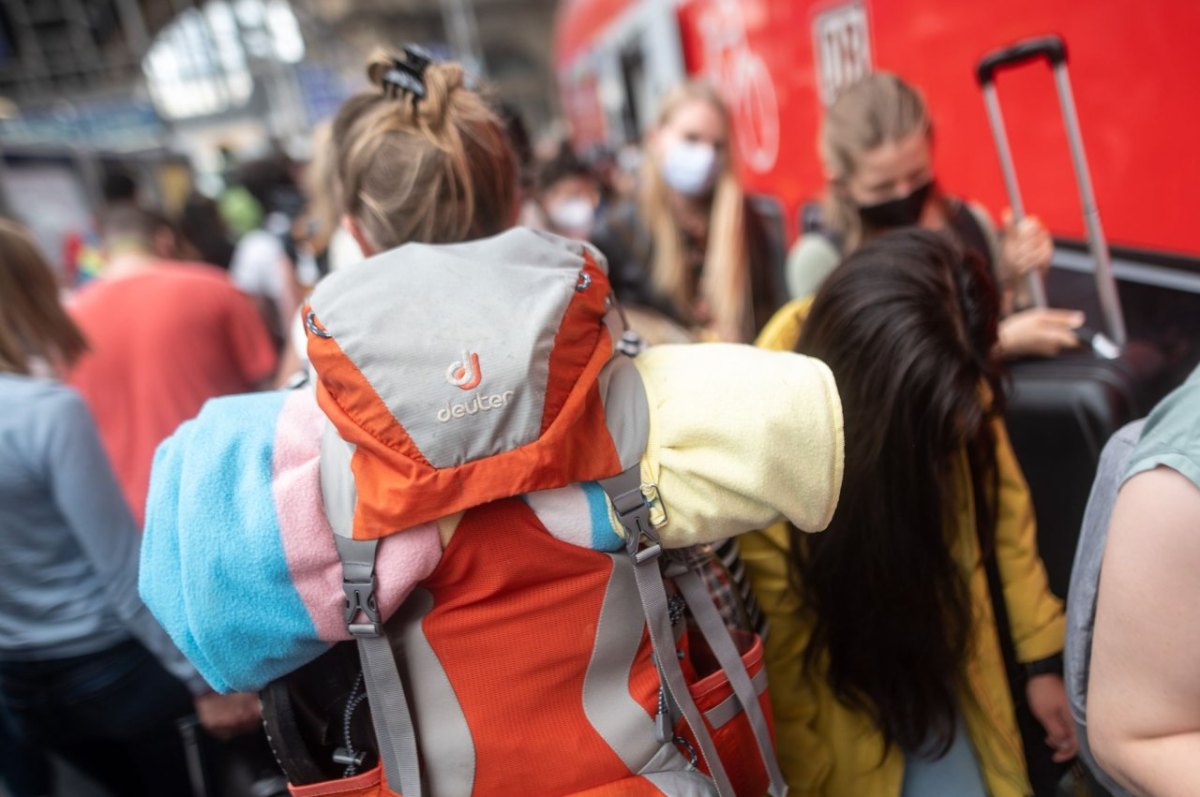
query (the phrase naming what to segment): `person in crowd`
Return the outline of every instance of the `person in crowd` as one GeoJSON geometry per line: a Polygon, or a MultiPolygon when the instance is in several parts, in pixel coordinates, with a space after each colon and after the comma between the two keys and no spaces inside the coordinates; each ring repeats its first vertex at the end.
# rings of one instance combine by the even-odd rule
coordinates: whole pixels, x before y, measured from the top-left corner
{"type": "Polygon", "coordinates": [[[216,201],[194,190],[186,197],[178,222],[184,251],[190,259],[216,266],[226,270],[230,268],[234,250],[227,228],[216,201]]]}
{"type": "MultiPolygon", "coordinates": [[[[331,273],[360,262],[364,259],[363,251],[342,222],[341,191],[337,173],[337,147],[332,138],[331,124],[327,123],[317,128],[313,137],[314,156],[305,174],[304,187],[309,200],[302,223],[306,228],[304,246],[312,253],[322,272],[331,273]]],[[[302,308],[298,308],[291,321],[281,354],[276,386],[283,387],[304,378],[307,370],[306,333],[302,317],[302,308]]]]}
{"type": "Polygon", "coordinates": [[[510,102],[500,101],[494,104],[494,109],[504,128],[506,137],[517,164],[517,183],[520,196],[520,212],[517,224],[536,230],[548,230],[548,221],[536,197],[536,178],[535,171],[536,157],[533,141],[521,110],[510,102]]]}
{"type": "Polygon", "coordinates": [[[1094,758],[1104,770],[1133,793],[1161,796],[1200,794],[1200,587],[1195,576],[1200,568],[1200,373],[1200,368],[1152,411],[1114,484],[1120,485],[1111,512],[1096,603],[1089,672],[1085,666],[1087,735],[1094,758]]]}
{"type": "Polygon", "coordinates": [[[141,203],[140,192],[137,180],[133,174],[125,168],[119,165],[114,164],[105,168],[101,182],[101,198],[105,208],[120,206],[131,207],[138,207],[141,203]]]}
{"type": "Polygon", "coordinates": [[[293,314],[300,304],[300,291],[296,274],[299,258],[293,228],[294,221],[302,212],[304,200],[292,173],[292,165],[283,155],[249,161],[238,169],[236,183],[251,195],[262,214],[260,223],[237,241],[230,265],[230,274],[235,285],[258,302],[263,316],[276,339],[280,341],[293,314]]]}
{"type": "MultiPolygon", "coordinates": [[[[260,645],[243,657],[214,655],[232,633],[227,628],[248,618],[216,610],[231,590],[208,590],[202,585],[225,568],[196,571],[185,566],[179,551],[215,550],[208,560],[222,563],[221,548],[237,557],[248,548],[239,535],[254,531],[254,522],[231,522],[230,511],[251,520],[266,517],[259,502],[283,499],[287,518],[257,520],[276,541],[290,531],[315,537],[316,557],[333,554],[316,463],[323,443],[320,430],[342,396],[332,385],[329,358],[322,351],[318,389],[217,399],[159,449],[146,532],[147,560],[157,563],[143,575],[142,593],[197,662],[218,672],[212,682],[253,685],[285,676],[311,659],[315,646],[295,637],[308,632],[286,623],[256,623],[258,636],[290,635],[285,646],[260,645]],[[241,452],[243,446],[260,453],[245,459],[249,470],[236,478],[224,507],[203,499],[224,478],[225,445],[241,452]],[[193,585],[199,601],[209,600],[210,612],[174,610],[179,594],[193,585]],[[244,442],[256,434],[289,450],[285,457],[261,456],[261,441],[244,442]],[[231,420],[218,435],[206,433],[220,415],[231,420]],[[288,456],[299,464],[298,473],[282,473],[288,456]],[[303,424],[286,425],[288,418],[304,414],[303,424]],[[211,533],[231,526],[230,534],[211,533]]],[[[515,248],[538,261],[564,253],[574,263],[582,248],[522,231],[511,231],[497,243],[483,241],[511,228],[518,216],[517,168],[497,114],[465,82],[460,65],[426,63],[409,55],[404,61],[386,55],[371,61],[368,74],[376,88],[350,98],[333,122],[344,223],[365,254],[394,260],[425,253],[438,260],[451,251],[448,279],[459,281],[463,290],[489,290],[486,260],[464,255],[496,245],[507,259],[515,248]],[[456,244],[448,248],[405,247],[415,242],[456,244]],[[478,268],[479,277],[471,277],[452,262],[478,268]]],[[[744,516],[793,517],[799,527],[819,528],[829,517],[840,480],[841,436],[836,390],[827,368],[810,358],[761,351],[747,346],[653,348],[634,360],[649,373],[647,362],[674,363],[646,379],[648,395],[659,389],[670,393],[675,409],[663,411],[673,424],[697,424],[708,431],[708,456],[680,457],[696,466],[730,463],[778,476],[773,480],[739,471],[740,478],[685,478],[666,465],[645,465],[674,497],[663,532],[665,546],[723,531],[723,536],[741,533],[762,523],[744,516]],[[715,405],[740,403],[723,400],[713,385],[731,387],[758,398],[743,417],[745,434],[726,433],[730,426],[696,404],[696,392],[715,405]],[[769,390],[746,388],[747,384],[786,384],[796,391],[775,402],[769,390]],[[736,360],[738,378],[723,379],[712,357],[736,360]],[[802,442],[809,456],[802,462],[787,455],[802,442]],[[807,412],[798,409],[800,392],[811,394],[807,412]],[[804,415],[804,423],[786,423],[797,414],[804,415]],[[684,485],[704,485],[693,492],[684,485]]],[[[619,757],[592,732],[563,734],[562,729],[584,721],[576,699],[546,707],[539,687],[524,683],[524,693],[504,674],[513,663],[535,683],[545,674],[559,685],[583,684],[593,655],[591,641],[565,655],[513,648],[511,635],[470,635],[472,649],[452,663],[481,667],[476,684],[494,697],[486,711],[521,720],[522,732],[475,736],[455,730],[443,736],[447,755],[424,762],[428,772],[454,770],[453,784],[465,773],[469,780],[453,793],[519,791],[538,794],[576,792],[620,780],[627,782],[643,771],[670,779],[666,782],[700,784],[704,779],[668,739],[657,738],[641,699],[609,701],[631,721],[604,725],[623,750],[619,757]],[[571,766],[546,766],[540,750],[567,749],[578,754],[571,766]],[[538,694],[536,709],[529,704],[529,694],[538,694]],[[506,752],[519,748],[525,755],[514,758],[506,752]]],[[[484,612],[478,600],[446,605],[447,616],[461,629],[482,621],[489,629],[532,620],[529,601],[547,595],[544,621],[554,628],[591,576],[548,573],[538,577],[545,589],[525,580],[534,562],[546,559],[536,548],[507,544],[533,520],[520,501],[483,499],[464,514],[446,509],[450,517],[419,532],[391,537],[404,547],[396,560],[405,572],[379,570],[380,582],[393,587],[437,562],[446,544],[444,562],[465,563],[487,550],[481,569],[470,563],[456,576],[489,573],[487,590],[499,593],[484,612]],[[472,525],[478,516],[500,548],[477,549],[472,525]],[[502,521],[512,507],[523,514],[517,521],[502,521]]],[[[576,472],[568,473],[560,496],[569,499],[559,515],[528,527],[538,540],[579,523],[588,531],[574,544],[587,549],[579,567],[600,577],[591,584],[602,589],[610,576],[611,560],[591,554],[622,545],[607,511],[594,512],[576,472]]],[[[388,306],[386,277],[396,272],[370,258],[322,286],[326,293],[352,287],[339,297],[365,313],[372,307],[388,306]]],[[[653,699],[659,688],[651,655],[633,655],[626,665],[637,672],[614,680],[615,696],[628,695],[635,679],[639,695],[653,699]]],[[[604,356],[609,347],[599,315],[571,335],[604,356]]],[[[625,638],[637,648],[644,628],[638,601],[629,604],[627,591],[616,599],[635,617],[623,626],[625,638]]],[[[423,343],[380,329],[379,352],[387,363],[404,347],[423,343]]],[[[522,462],[509,459],[500,483],[529,485],[522,462]]],[[[322,324],[315,311],[306,321],[314,354],[321,352],[322,324]]],[[[606,292],[586,294],[591,278],[571,286],[600,312],[606,292]]],[[[655,444],[696,439],[690,433],[659,430],[655,444]]],[[[404,379],[388,390],[416,396],[428,388],[404,379]]],[[[416,720],[429,726],[456,716],[453,708],[446,713],[429,712],[416,720]]],[[[229,576],[256,582],[257,572],[242,566],[229,576]]],[[[444,303],[471,302],[471,295],[452,293],[444,303]]],[[[462,495],[463,479],[439,480],[454,490],[462,495]]],[[[337,584],[336,589],[335,620],[340,622],[342,594],[337,584]]],[[[426,496],[426,506],[444,505],[443,496],[426,496]]],[[[386,592],[380,587],[381,609],[387,615],[386,592]]],[[[325,454],[326,469],[341,467],[325,454]]],[[[670,452],[651,456],[676,462],[670,452]]],[[[463,334],[478,335],[478,325],[463,330],[463,334]]],[[[553,469],[550,464],[534,466],[539,473],[553,469]]],[[[572,374],[583,361],[570,358],[572,374]]],[[[440,367],[432,378],[448,379],[440,367]]],[[[662,719],[670,716],[663,697],[662,719]]],[[[566,559],[574,549],[558,549],[566,559]]],[[[499,416],[502,425],[518,422],[499,416]]],[[[662,403],[649,400],[656,412],[662,403]]]]}
{"type": "Polygon", "coordinates": [[[158,226],[151,215],[129,206],[106,213],[103,241],[108,264],[104,278],[87,284],[69,308],[91,346],[70,371],[70,381],[87,400],[134,516],[141,522],[154,449],[183,421],[193,416],[209,397],[252,390],[274,376],[275,348],[252,302],[235,288],[225,273],[214,266],[163,259],[153,254],[158,226]]]}
{"type": "Polygon", "coordinates": [[[826,114],[820,131],[819,150],[827,181],[823,202],[805,207],[802,235],[790,251],[786,268],[788,291],[793,300],[812,296],[845,255],[887,230],[912,225],[947,231],[983,259],[1001,288],[1002,319],[999,335],[1000,354],[1007,359],[1029,356],[1050,356],[1079,344],[1075,331],[1084,321],[1081,312],[1043,308],[1026,308],[1025,275],[1048,269],[1054,248],[1047,229],[1032,215],[1014,223],[1009,212],[1005,213],[1003,230],[998,233],[984,208],[944,192],[935,180],[932,156],[932,122],[919,92],[893,74],[878,71],[843,90],[826,114]]]}
{"type": "Polygon", "coordinates": [[[1033,507],[1004,427],[1001,376],[995,356],[997,297],[979,259],[962,255],[942,234],[916,229],[894,232],[862,245],[826,280],[805,317],[791,304],[765,329],[759,345],[802,352],[826,361],[834,373],[843,402],[846,439],[845,474],[838,508],[827,532],[810,538],[782,525],[741,538],[742,555],[771,627],[766,649],[781,766],[795,794],[883,797],[935,795],[1018,797],[1030,792],[999,635],[1009,635],[1015,657],[1028,670],[1027,700],[1059,762],[1074,756],[1076,745],[1061,676],[1064,618],[1037,553],[1033,507]],[[996,623],[986,560],[994,557],[1009,628],[996,623]]]}
{"type": "Polygon", "coordinates": [[[537,173],[537,198],[547,220],[549,231],[568,237],[586,240],[592,229],[603,198],[602,186],[597,175],[580,159],[575,155],[568,142],[564,142],[554,157],[540,164],[537,173]]]}
{"type": "Polygon", "coordinates": [[[52,792],[54,782],[51,762],[42,750],[22,734],[17,724],[0,699],[0,786],[6,788],[11,797],[48,797],[52,792]]]}
{"type": "Polygon", "coordinates": [[[733,128],[729,111],[710,84],[688,81],[664,96],[654,129],[648,134],[637,201],[615,206],[601,218],[590,239],[605,253],[617,296],[624,304],[653,311],[698,338],[749,342],[782,302],[782,292],[775,285],[771,249],[764,222],[747,202],[735,173],[732,142],[733,128]]]}
{"type": "MultiPolygon", "coordinates": [[[[0,416],[0,663],[0,720],[9,734],[56,753],[120,797],[189,793],[186,764],[175,720],[195,712],[214,733],[234,732],[256,724],[257,706],[254,695],[217,696],[177,650],[137,596],[140,532],[123,498],[88,409],[78,393],[56,379],[88,348],[84,335],[58,302],[56,279],[24,229],[0,219],[0,397],[6,409],[0,416]]],[[[41,783],[12,784],[19,794],[46,793],[45,772],[33,772],[41,783]]],[[[0,761],[20,749],[5,746],[0,761]]]]}

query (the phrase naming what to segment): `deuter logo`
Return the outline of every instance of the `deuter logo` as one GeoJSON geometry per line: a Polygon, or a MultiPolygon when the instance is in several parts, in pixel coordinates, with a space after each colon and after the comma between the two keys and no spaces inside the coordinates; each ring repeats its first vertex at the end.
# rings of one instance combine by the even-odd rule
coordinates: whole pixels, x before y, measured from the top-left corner
{"type": "Polygon", "coordinates": [[[480,385],[482,378],[478,354],[464,351],[462,359],[451,364],[446,374],[446,378],[449,383],[465,391],[474,389],[480,385]]]}
{"type": "Polygon", "coordinates": [[[511,402],[514,396],[514,391],[509,390],[499,394],[475,394],[469,401],[458,403],[447,402],[437,413],[437,421],[444,423],[457,419],[474,415],[480,412],[504,408],[511,402]]]}

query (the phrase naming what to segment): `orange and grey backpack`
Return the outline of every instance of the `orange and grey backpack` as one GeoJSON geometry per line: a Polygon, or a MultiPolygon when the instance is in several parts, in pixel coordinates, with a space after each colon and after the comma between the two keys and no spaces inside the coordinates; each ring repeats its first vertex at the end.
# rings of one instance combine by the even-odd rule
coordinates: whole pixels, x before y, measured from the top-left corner
{"type": "Polygon", "coordinates": [[[263,690],[267,732],[297,797],[421,795],[782,795],[787,791],[774,757],[762,643],[753,633],[727,629],[699,572],[706,556],[694,549],[667,550],[658,534],[671,507],[640,474],[651,410],[633,357],[638,353],[612,297],[603,259],[586,245],[520,229],[465,245],[406,245],[323,280],[304,309],[318,402],[328,421],[320,449],[321,492],[341,561],[346,626],[353,639],[263,690]],[[376,556],[379,540],[432,528],[442,540],[441,559],[390,618],[380,616],[376,556]]]}

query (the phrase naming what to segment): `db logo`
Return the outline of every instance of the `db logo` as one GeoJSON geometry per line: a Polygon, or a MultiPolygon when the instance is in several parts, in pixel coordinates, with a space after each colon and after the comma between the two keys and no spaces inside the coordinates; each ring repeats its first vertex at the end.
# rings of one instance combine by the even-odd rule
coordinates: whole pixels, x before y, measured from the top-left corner
{"type": "Polygon", "coordinates": [[[462,359],[451,364],[446,374],[447,382],[465,391],[474,389],[480,385],[482,378],[478,354],[464,351],[462,359]]]}

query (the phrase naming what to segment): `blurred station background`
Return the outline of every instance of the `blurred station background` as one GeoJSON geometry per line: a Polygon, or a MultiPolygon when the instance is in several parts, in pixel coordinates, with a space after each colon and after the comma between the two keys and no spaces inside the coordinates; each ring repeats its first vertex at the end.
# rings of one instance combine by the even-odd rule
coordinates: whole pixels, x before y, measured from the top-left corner
{"type": "Polygon", "coordinates": [[[0,145],[3,149],[1,211],[31,225],[43,247],[59,266],[67,263],[73,234],[86,229],[102,201],[105,177],[116,172],[131,172],[146,202],[175,218],[192,189],[217,198],[236,164],[281,153],[301,164],[311,155],[313,127],[363,84],[363,55],[379,45],[418,42],[438,56],[458,55],[523,112],[531,129],[545,129],[557,117],[549,48],[556,4],[551,0],[296,0],[10,0],[0,5],[0,145]]]}
{"type": "MultiPolygon", "coordinates": [[[[96,222],[107,206],[129,199],[186,229],[189,209],[208,201],[227,230],[224,255],[198,254],[225,268],[238,237],[264,224],[265,209],[246,194],[246,166],[270,161],[290,171],[296,197],[274,209],[302,219],[301,175],[314,153],[314,132],[351,95],[367,86],[363,64],[372,49],[416,43],[440,58],[454,58],[524,123],[526,185],[532,195],[533,166],[567,147],[603,179],[612,198],[631,198],[662,95],[690,76],[709,80],[731,111],[735,168],[747,197],[764,221],[776,283],[783,286],[786,254],[805,229],[804,212],[826,187],[815,142],[822,114],[840,90],[871,71],[890,70],[919,87],[933,118],[937,183],[959,195],[979,200],[997,219],[1008,201],[977,80],[976,65],[985,53],[1034,35],[1057,34],[1067,43],[1081,126],[1131,337],[1161,352],[1170,381],[1179,382],[1200,360],[1200,235],[1191,214],[1200,180],[1200,66],[1193,41],[1200,28],[1198,0],[1010,0],[1004,4],[942,0],[0,0],[0,214],[27,224],[67,292],[103,272],[96,222]]],[[[1023,69],[997,78],[1027,206],[1052,232],[1056,251],[1045,283],[1052,304],[1102,315],[1053,82],[1045,70],[1023,69]]],[[[216,764],[212,785],[196,787],[198,797],[284,794],[285,786],[257,738],[248,752],[214,745],[203,754],[216,764]]],[[[1040,542],[1054,592],[1065,597],[1085,490],[1069,508],[1071,534],[1040,542]]],[[[1013,436],[1030,482],[1057,476],[1059,461],[1025,454],[1019,433],[1013,436]]],[[[98,791],[63,771],[57,794],[90,797],[98,791]]],[[[298,287],[308,290],[320,275],[295,258],[298,287]]]]}

